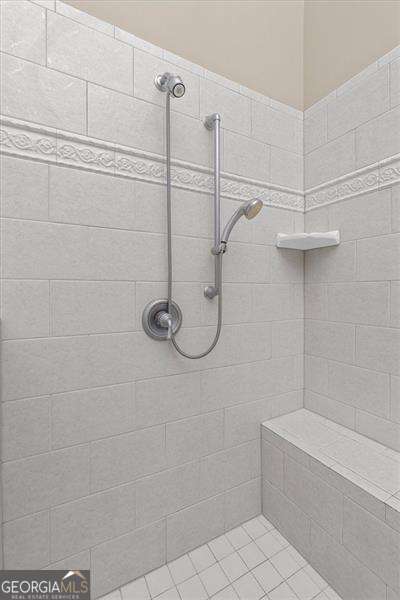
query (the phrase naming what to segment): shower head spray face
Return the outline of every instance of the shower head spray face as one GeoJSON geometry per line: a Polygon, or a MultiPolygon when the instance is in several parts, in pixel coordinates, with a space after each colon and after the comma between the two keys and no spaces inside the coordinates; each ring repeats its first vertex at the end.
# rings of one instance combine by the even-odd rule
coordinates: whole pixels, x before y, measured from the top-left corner
{"type": "Polygon", "coordinates": [[[262,208],[263,204],[261,200],[259,199],[253,199],[255,200],[251,200],[244,205],[243,206],[244,215],[248,220],[252,219],[257,216],[260,211],[262,208]]]}
{"type": "Polygon", "coordinates": [[[179,76],[166,72],[167,73],[157,75],[155,79],[155,84],[157,88],[161,91],[166,92],[172,96],[172,97],[179,98],[183,97],[185,93],[185,86],[182,80],[179,76]]]}
{"type": "Polygon", "coordinates": [[[260,199],[254,199],[242,204],[234,213],[227,223],[224,229],[222,234],[221,241],[226,244],[233,229],[236,224],[241,217],[244,216],[249,220],[254,218],[259,213],[262,208],[263,204],[260,199]]]}

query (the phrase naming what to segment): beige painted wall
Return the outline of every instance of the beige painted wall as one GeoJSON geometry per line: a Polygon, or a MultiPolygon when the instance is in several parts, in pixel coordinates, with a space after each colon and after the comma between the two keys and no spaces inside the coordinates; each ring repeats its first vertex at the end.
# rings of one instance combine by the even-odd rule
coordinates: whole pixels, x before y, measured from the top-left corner
{"type": "Polygon", "coordinates": [[[382,55],[400,43],[400,0],[304,0],[191,0],[65,0],[70,4],[133,33],[138,36],[266,95],[298,108],[308,107],[382,55]]]}
{"type": "Polygon", "coordinates": [[[114,24],[144,39],[173,52],[241,84],[288,104],[301,108],[303,100],[303,67],[302,63],[303,29],[303,0],[234,1],[227,0],[67,0],[69,4],[114,24]]]}
{"type": "Polygon", "coordinates": [[[400,44],[400,0],[305,0],[304,33],[304,106],[308,107],[353,76],[381,56],[400,44]]]}

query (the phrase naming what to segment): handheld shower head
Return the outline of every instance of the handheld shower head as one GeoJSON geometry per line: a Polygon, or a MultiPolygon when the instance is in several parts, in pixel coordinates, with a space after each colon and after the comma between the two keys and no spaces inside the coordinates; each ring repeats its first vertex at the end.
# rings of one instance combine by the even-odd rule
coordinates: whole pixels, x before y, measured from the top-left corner
{"type": "Polygon", "coordinates": [[[184,96],[185,92],[185,85],[180,77],[171,73],[165,72],[167,73],[157,75],[155,78],[155,84],[157,88],[161,91],[169,93],[172,96],[176,98],[180,98],[184,96]]]}
{"type": "Polygon", "coordinates": [[[249,220],[254,218],[261,211],[263,204],[261,200],[259,199],[254,199],[249,201],[244,205],[243,206],[244,216],[249,220]]]}
{"type": "Polygon", "coordinates": [[[260,199],[253,199],[242,204],[233,214],[227,223],[224,229],[222,234],[221,241],[224,245],[227,243],[232,230],[240,218],[244,216],[249,220],[254,218],[259,213],[262,208],[263,204],[260,199]]]}

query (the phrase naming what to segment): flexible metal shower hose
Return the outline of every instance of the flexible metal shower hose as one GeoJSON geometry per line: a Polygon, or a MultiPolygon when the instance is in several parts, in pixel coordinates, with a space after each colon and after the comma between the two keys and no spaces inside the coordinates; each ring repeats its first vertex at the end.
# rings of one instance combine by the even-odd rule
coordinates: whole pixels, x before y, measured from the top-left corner
{"type": "MultiPolygon", "coordinates": [[[[168,305],[167,309],[169,314],[172,315],[172,288],[173,268],[172,245],[172,215],[171,192],[171,138],[170,115],[170,96],[167,91],[166,102],[166,164],[167,186],[167,235],[168,241],[167,245],[168,261],[168,305]]],[[[208,355],[214,348],[219,340],[222,324],[222,261],[223,253],[219,253],[218,258],[220,262],[219,266],[221,275],[220,280],[220,287],[218,295],[218,322],[215,336],[210,346],[203,352],[199,354],[190,354],[181,349],[177,342],[173,331],[171,329],[171,342],[179,354],[188,359],[199,359],[208,355]]]]}

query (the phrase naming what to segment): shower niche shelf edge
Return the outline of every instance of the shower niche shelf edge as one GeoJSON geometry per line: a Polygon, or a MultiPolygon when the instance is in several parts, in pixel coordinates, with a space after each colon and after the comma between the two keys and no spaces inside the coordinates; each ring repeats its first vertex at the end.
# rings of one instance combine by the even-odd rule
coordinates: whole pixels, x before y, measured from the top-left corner
{"type": "Polygon", "coordinates": [[[278,233],[276,239],[276,247],[281,248],[303,250],[303,251],[313,249],[339,245],[340,241],[340,233],[337,231],[302,233],[296,233],[290,234],[278,233]]]}

